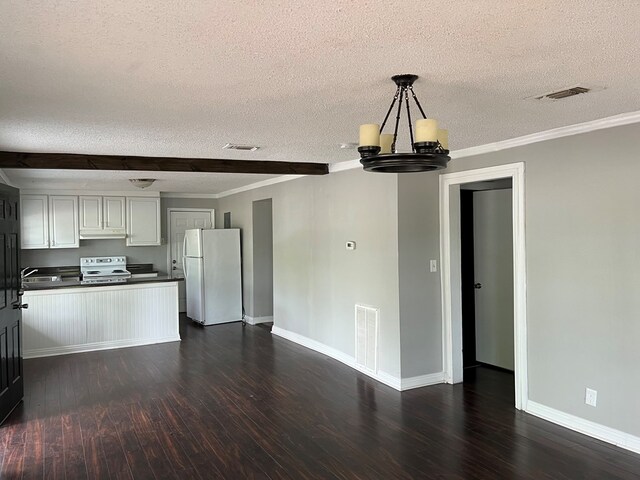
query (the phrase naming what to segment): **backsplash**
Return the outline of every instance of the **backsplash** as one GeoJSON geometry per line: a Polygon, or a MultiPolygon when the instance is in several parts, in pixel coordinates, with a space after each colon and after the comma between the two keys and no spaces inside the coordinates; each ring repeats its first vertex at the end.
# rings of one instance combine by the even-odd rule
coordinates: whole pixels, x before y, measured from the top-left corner
{"type": "Polygon", "coordinates": [[[21,264],[23,269],[28,266],[35,267],[49,267],[69,265],[79,265],[81,257],[102,256],[112,256],[125,255],[128,263],[152,263],[161,275],[166,274],[167,266],[167,245],[144,247],[125,247],[125,239],[113,239],[103,240],[81,240],[80,248],[66,249],[51,249],[21,250],[21,264]]]}

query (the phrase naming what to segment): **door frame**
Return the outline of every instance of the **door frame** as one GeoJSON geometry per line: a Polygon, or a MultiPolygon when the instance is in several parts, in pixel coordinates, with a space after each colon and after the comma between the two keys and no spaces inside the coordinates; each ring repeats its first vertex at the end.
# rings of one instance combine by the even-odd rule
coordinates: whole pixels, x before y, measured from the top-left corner
{"type": "Polygon", "coordinates": [[[440,230],[442,315],[443,323],[443,370],[445,383],[461,383],[463,379],[462,344],[461,282],[460,235],[459,224],[460,206],[459,201],[451,198],[451,187],[467,183],[505,178],[512,178],[513,259],[514,277],[514,348],[515,408],[526,411],[528,399],[527,332],[526,303],[526,261],[525,238],[525,164],[522,162],[440,175],[440,230]]]}
{"type": "Polygon", "coordinates": [[[212,228],[215,228],[215,209],[199,208],[193,208],[183,207],[177,208],[171,207],[167,209],[166,223],[167,227],[167,271],[170,278],[173,278],[173,273],[171,261],[171,248],[170,244],[172,236],[171,233],[171,212],[210,212],[211,216],[212,228]]]}

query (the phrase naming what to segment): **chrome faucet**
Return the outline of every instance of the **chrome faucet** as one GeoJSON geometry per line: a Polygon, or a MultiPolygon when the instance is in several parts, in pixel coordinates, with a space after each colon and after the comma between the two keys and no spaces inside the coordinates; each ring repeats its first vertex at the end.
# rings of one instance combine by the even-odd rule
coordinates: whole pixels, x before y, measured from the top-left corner
{"type": "Polygon", "coordinates": [[[32,267],[27,267],[21,270],[21,280],[22,280],[39,271],[37,270],[39,269],[35,268],[27,273],[24,273],[32,267]]]}

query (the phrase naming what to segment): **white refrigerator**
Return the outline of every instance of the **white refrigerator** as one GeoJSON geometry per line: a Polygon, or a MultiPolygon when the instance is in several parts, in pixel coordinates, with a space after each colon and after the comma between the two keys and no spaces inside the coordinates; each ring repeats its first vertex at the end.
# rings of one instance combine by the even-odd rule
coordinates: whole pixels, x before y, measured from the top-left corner
{"type": "Polygon", "coordinates": [[[185,277],[187,304],[187,315],[191,320],[206,325],[210,325],[238,321],[242,320],[242,295],[241,274],[240,229],[190,229],[185,231],[183,250],[183,265],[185,277]]]}

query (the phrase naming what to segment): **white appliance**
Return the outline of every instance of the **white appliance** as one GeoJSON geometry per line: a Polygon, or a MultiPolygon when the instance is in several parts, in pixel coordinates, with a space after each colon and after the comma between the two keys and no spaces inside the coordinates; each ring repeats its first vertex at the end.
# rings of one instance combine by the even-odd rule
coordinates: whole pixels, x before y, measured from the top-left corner
{"type": "Polygon", "coordinates": [[[242,301],[240,235],[240,229],[190,229],[185,231],[183,250],[183,267],[185,278],[187,305],[187,316],[194,321],[206,325],[210,325],[238,321],[242,320],[242,301]]]}
{"type": "Polygon", "coordinates": [[[122,283],[131,277],[131,273],[126,270],[126,256],[115,256],[113,257],[82,257],[80,260],[80,271],[82,275],[82,284],[101,283],[122,283]]]}

